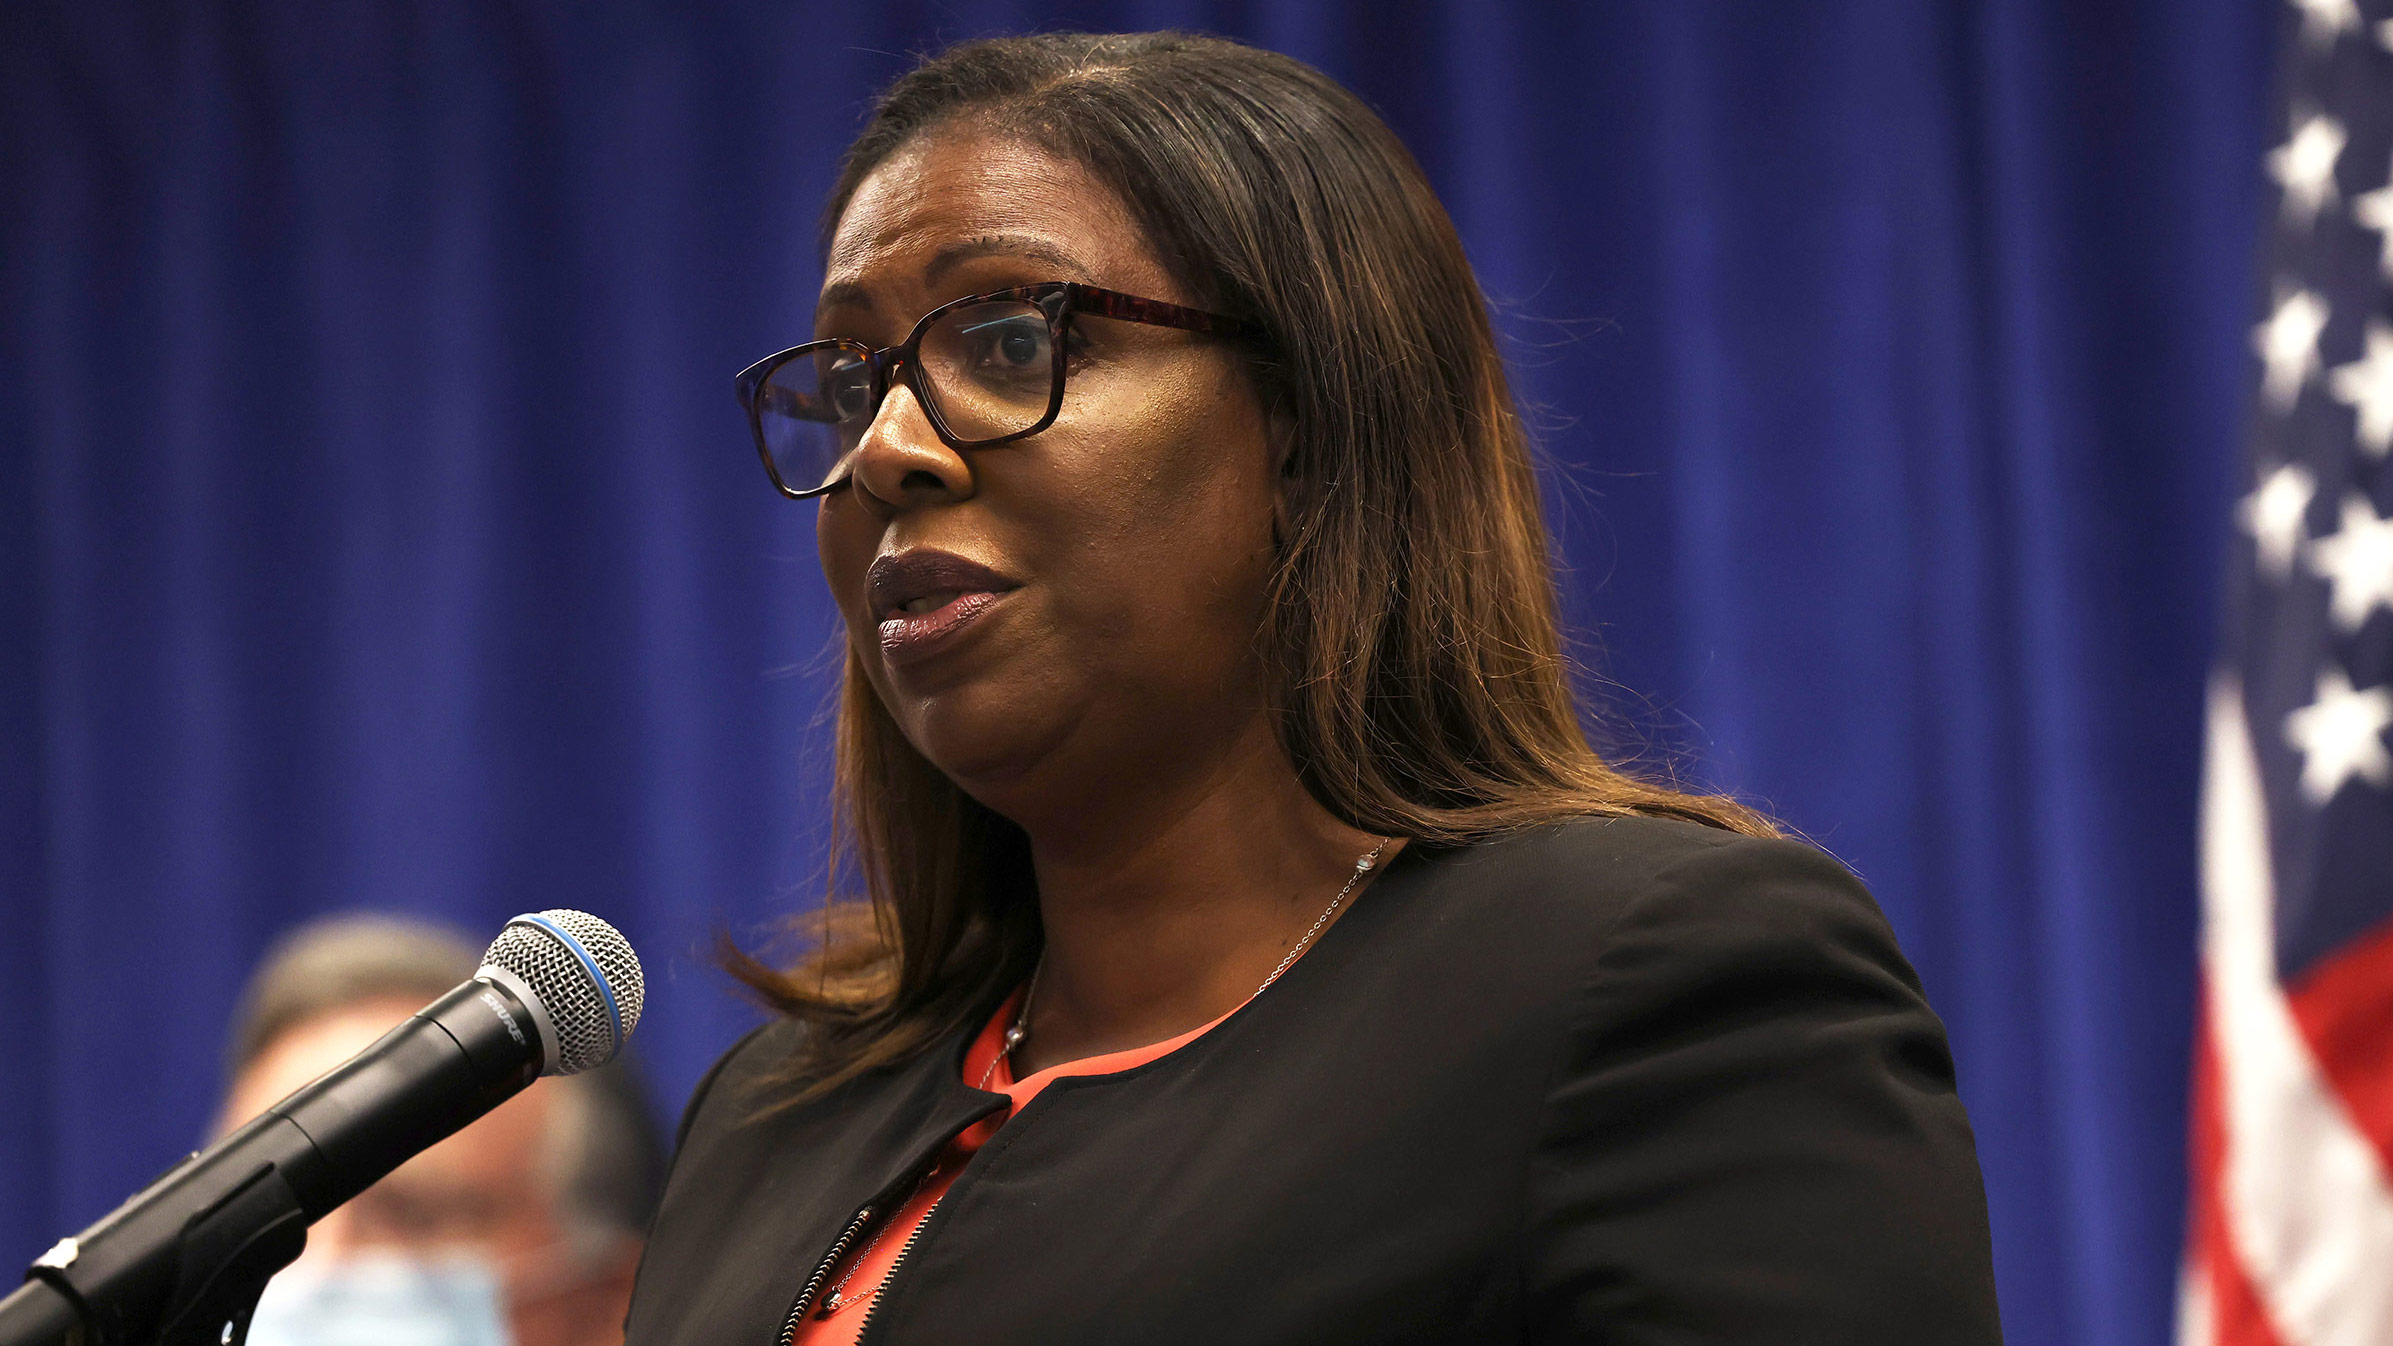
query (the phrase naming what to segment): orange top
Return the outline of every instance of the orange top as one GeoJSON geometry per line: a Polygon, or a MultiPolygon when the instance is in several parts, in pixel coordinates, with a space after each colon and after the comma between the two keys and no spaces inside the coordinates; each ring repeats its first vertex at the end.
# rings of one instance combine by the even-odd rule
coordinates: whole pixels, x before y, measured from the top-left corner
{"type": "Polygon", "coordinates": [[[1019,990],[992,1017],[964,1056],[963,1081],[978,1086],[986,1074],[989,1088],[1009,1096],[1010,1105],[966,1129],[947,1147],[920,1186],[872,1242],[834,1269],[818,1303],[809,1310],[789,1346],[854,1346],[867,1316],[866,1306],[874,1299],[913,1235],[975,1154],[1014,1115],[1049,1084],[1063,1077],[1117,1073],[1149,1063],[1200,1037],[1230,1015],[1226,1015],[1170,1039],[1145,1046],[1054,1065],[1017,1082],[999,1050],[1004,1034],[1019,1010],[1019,990]],[[844,1276],[844,1291],[835,1293],[844,1276]]]}

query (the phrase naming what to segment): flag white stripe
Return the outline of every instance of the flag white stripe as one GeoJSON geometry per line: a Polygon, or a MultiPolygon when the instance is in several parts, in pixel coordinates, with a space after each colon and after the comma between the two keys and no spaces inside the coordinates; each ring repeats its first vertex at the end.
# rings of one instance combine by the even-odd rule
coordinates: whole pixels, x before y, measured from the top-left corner
{"type": "Polygon", "coordinates": [[[2277,979],[2274,948],[2274,896],[2264,799],[2238,681],[2223,674],[2211,684],[2202,813],[2205,966],[2210,1028],[2218,1062],[2225,1145],[2220,1197],[2233,1251],[2287,1346],[2386,1346],[2393,1341],[2393,1196],[2376,1152],[2319,1070],[2277,979]]]}
{"type": "Polygon", "coordinates": [[[2180,1346],[2217,1346],[2212,1297],[2207,1268],[2197,1258],[2189,1257],[2180,1269],[2177,1315],[2177,1340],[2180,1346]]]}

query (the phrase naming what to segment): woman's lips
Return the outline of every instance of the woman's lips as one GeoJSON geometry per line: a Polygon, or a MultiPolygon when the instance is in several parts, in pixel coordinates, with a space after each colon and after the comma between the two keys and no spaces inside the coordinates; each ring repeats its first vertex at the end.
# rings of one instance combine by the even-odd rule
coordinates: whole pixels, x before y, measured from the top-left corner
{"type": "Polygon", "coordinates": [[[877,621],[878,642],[887,663],[901,665],[926,659],[950,647],[964,632],[1019,585],[1016,581],[986,565],[948,552],[918,549],[876,557],[867,574],[868,601],[877,621]]]}
{"type": "Polygon", "coordinates": [[[878,639],[885,660],[896,666],[926,659],[951,644],[956,637],[1006,596],[1003,592],[972,590],[928,597],[884,617],[878,625],[878,639]],[[916,607],[927,607],[921,611],[910,610],[916,607]]]}

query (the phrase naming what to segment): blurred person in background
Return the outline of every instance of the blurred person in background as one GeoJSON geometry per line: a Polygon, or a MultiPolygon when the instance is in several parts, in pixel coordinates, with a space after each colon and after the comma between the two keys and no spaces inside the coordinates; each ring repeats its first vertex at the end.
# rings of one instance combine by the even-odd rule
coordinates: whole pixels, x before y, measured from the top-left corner
{"type": "MultiPolygon", "coordinates": [[[[618,1063],[587,1074],[544,1079],[313,1225],[303,1257],[269,1284],[248,1338],[256,1346],[604,1346],[621,1341],[625,1308],[662,1168],[661,1144],[636,1080],[618,1063]]],[[[360,1050],[427,1003],[472,976],[480,961],[475,946],[445,927],[398,917],[355,915],[325,919],[294,930],[266,957],[244,992],[230,1041],[230,1084],[218,1129],[227,1132],[360,1050]]]]}

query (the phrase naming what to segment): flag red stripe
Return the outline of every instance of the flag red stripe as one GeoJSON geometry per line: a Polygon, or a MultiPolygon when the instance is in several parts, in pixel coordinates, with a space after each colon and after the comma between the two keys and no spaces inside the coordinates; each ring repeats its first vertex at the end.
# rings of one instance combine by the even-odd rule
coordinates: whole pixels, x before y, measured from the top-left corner
{"type": "Polygon", "coordinates": [[[2393,921],[2387,921],[2313,965],[2287,997],[2293,1014],[2316,1058],[2322,1074],[2343,1101],[2356,1128],[2368,1138],[2386,1169],[2393,1172],[2393,1056],[2386,1049],[2393,1040],[2393,921]]]}

